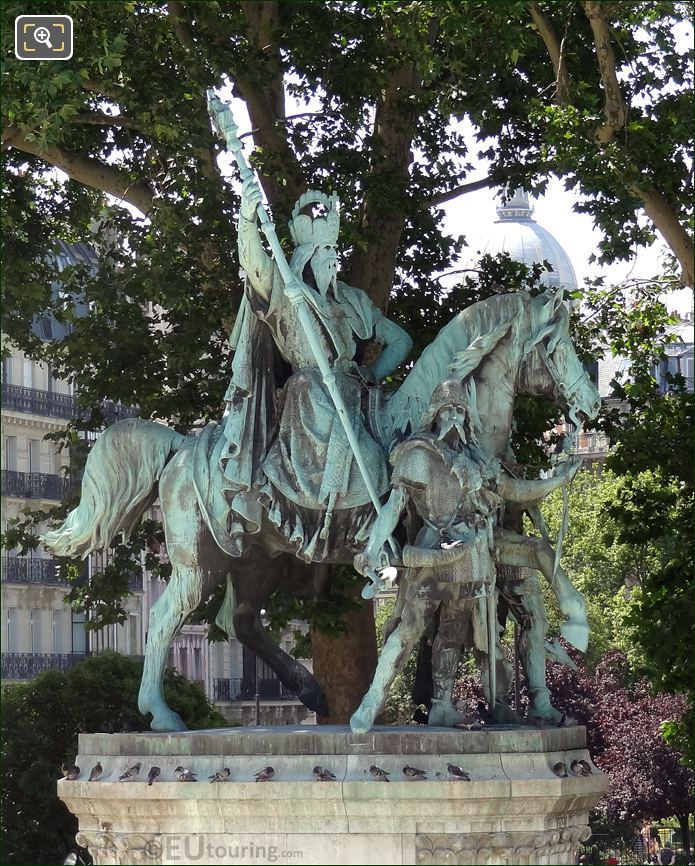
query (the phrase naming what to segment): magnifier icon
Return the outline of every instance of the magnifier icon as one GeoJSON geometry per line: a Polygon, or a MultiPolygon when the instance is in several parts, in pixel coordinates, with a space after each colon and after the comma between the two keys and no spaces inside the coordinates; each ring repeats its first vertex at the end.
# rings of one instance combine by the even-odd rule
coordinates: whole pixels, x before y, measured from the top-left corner
{"type": "Polygon", "coordinates": [[[54,49],[50,41],[50,34],[49,30],[45,27],[37,27],[34,33],[34,37],[36,41],[41,44],[46,45],[50,50],[54,49]]]}

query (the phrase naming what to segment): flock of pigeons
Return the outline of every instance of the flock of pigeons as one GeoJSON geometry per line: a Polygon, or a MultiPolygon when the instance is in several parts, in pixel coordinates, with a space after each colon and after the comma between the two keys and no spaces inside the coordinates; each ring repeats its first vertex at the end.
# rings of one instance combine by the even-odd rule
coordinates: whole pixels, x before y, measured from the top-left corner
{"type": "MultiPolygon", "coordinates": [[[[579,776],[587,776],[592,774],[591,765],[585,760],[572,760],[569,770],[564,762],[556,762],[551,769],[559,778],[565,778],[570,775],[579,776]]],[[[452,781],[470,781],[470,775],[461,767],[447,762],[447,780],[452,781]]],[[[406,764],[401,770],[406,781],[427,781],[427,772],[406,764]]],[[[197,773],[183,766],[177,766],[173,772],[177,782],[198,782],[197,773]]],[[[391,773],[375,765],[371,765],[363,774],[378,782],[389,782],[391,773]]],[[[313,769],[313,777],[315,781],[322,782],[338,781],[336,775],[330,770],[317,765],[313,769]]],[[[119,781],[131,781],[139,777],[142,764],[138,762],[125,770],[119,777],[119,781]]],[[[216,771],[208,777],[210,783],[221,783],[231,780],[231,770],[226,767],[216,771]]],[[[75,765],[62,765],[63,778],[72,781],[78,780],[81,774],[80,768],[75,765]]],[[[275,769],[268,765],[255,774],[255,782],[270,782],[275,776],[275,769]]],[[[99,761],[90,771],[88,782],[98,781],[103,776],[103,767],[99,761]]],[[[162,769],[158,766],[152,766],[147,775],[147,784],[151,786],[160,776],[162,769]]],[[[444,774],[435,771],[434,778],[440,780],[444,774]]]]}

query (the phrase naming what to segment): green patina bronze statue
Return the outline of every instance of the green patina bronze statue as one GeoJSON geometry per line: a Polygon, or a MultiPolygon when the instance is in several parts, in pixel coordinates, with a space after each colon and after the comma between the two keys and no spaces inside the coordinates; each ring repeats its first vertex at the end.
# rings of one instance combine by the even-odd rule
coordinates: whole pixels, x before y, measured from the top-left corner
{"type": "Polygon", "coordinates": [[[394,625],[373,686],[353,725],[368,729],[380,697],[398,662],[388,643],[417,640],[424,621],[437,611],[439,627],[434,677],[439,691],[432,720],[451,724],[450,683],[454,653],[468,640],[483,668],[492,710],[505,716],[506,700],[494,701],[508,683],[494,619],[498,595],[508,596],[511,612],[524,623],[525,666],[536,695],[532,710],[541,717],[554,718],[539,668],[544,657],[545,619],[538,589],[511,590],[500,576],[504,564],[541,570],[552,586],[565,618],[562,636],[584,651],[588,637],[584,601],[559,567],[548,540],[522,536],[500,528],[504,502],[528,503],[568,480],[575,467],[570,462],[553,477],[524,486],[506,473],[515,396],[529,392],[563,404],[574,426],[597,412],[600,398],[572,347],[562,295],[549,291],[535,298],[519,291],[480,302],[456,315],[415,363],[398,390],[385,395],[377,383],[405,360],[412,344],[407,334],[377,310],[363,291],[337,280],[338,203],[334,197],[308,191],[296,203],[289,228],[296,247],[289,261],[283,255],[259,189],[244,159],[229,109],[209,93],[212,120],[239,163],[243,185],[238,235],[240,259],[248,281],[231,339],[234,354],[224,417],[197,436],[185,437],[157,423],[131,419],[111,426],[98,438],[87,460],[80,504],[44,542],[59,555],[82,556],[106,547],[120,531],[128,533],[159,494],[172,575],[164,595],[152,606],[139,707],[152,715],[153,731],[182,730],[183,722],[165,703],[161,683],[169,645],[188,615],[224,583],[227,591],[216,622],[255,652],[309,708],[327,715],[324,693],[310,672],[276,645],[265,631],[260,613],[278,587],[306,597],[316,589],[307,563],[356,563],[369,580],[363,594],[368,598],[384,583],[379,571],[402,557],[394,536],[406,536],[399,606],[401,626],[394,625]],[[358,348],[367,340],[381,344],[382,352],[368,370],[362,364],[358,348]],[[422,496],[417,485],[441,484],[437,497],[422,496]]]}

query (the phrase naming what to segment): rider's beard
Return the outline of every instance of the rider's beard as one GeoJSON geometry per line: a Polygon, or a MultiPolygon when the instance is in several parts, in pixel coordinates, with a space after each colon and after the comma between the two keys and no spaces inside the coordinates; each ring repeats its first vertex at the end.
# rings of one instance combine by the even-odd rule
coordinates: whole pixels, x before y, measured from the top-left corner
{"type": "Polygon", "coordinates": [[[315,280],[316,286],[321,295],[325,297],[330,289],[334,291],[335,289],[337,268],[335,258],[331,257],[325,258],[319,255],[315,255],[311,260],[311,269],[315,280]]]}
{"type": "Polygon", "coordinates": [[[438,439],[445,442],[448,446],[454,450],[461,450],[468,440],[464,426],[463,419],[448,417],[441,418],[441,425],[438,434],[438,439]]]}

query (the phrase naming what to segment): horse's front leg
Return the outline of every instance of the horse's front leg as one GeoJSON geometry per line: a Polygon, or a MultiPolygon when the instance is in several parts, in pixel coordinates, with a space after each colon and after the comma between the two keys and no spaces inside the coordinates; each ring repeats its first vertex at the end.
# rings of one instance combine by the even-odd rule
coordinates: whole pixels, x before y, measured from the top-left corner
{"type": "Polygon", "coordinates": [[[560,610],[567,618],[560,630],[563,637],[580,651],[585,652],[588,645],[589,630],[587,618],[585,601],[581,593],[575,588],[560,564],[553,575],[554,561],[554,551],[549,543],[540,538],[526,536],[503,529],[495,529],[495,557],[501,564],[527,567],[541,571],[557,599],[560,610]]]}
{"type": "Polygon", "coordinates": [[[144,668],[137,706],[142,714],[151,713],[153,718],[150,726],[152,730],[164,732],[186,730],[186,725],[177,713],[170,709],[165,702],[163,691],[163,680],[170,644],[191,611],[197,607],[201,600],[203,584],[203,570],[197,567],[174,564],[169,583],[164,593],[151,608],[144,668]]]}

